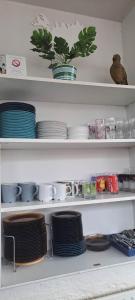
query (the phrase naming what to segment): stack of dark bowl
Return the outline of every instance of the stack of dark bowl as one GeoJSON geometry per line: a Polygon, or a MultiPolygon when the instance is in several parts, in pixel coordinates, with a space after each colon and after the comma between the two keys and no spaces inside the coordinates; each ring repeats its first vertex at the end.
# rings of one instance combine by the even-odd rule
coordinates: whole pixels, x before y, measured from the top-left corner
{"type": "Polygon", "coordinates": [[[19,264],[25,264],[38,261],[46,254],[47,250],[47,236],[46,232],[45,219],[44,215],[43,215],[39,213],[28,213],[26,214],[21,214],[9,216],[4,218],[3,223],[4,230],[5,242],[4,250],[5,258],[10,261],[13,261],[13,242],[12,238],[7,238],[7,236],[14,237],[15,241],[15,262],[19,264]]]}
{"type": "Polygon", "coordinates": [[[53,241],[53,251],[54,255],[67,257],[72,256],[76,256],[81,254],[85,252],[86,248],[85,242],[83,237],[83,233],[81,215],[79,212],[71,211],[60,211],[62,212],[57,212],[53,214],[52,215],[52,221],[53,241]]]}

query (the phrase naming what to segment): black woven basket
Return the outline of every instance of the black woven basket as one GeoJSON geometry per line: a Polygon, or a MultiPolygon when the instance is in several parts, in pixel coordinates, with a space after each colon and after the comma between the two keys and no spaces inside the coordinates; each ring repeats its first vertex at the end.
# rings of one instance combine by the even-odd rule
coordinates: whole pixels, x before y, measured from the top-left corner
{"type": "Polygon", "coordinates": [[[73,256],[82,254],[85,250],[86,249],[85,244],[85,242],[83,236],[82,222],[81,215],[79,212],[71,211],[60,211],[62,212],[57,212],[53,214],[52,215],[52,221],[53,241],[53,251],[55,255],[64,256],[73,256]]]}
{"type": "MultiPolygon", "coordinates": [[[[24,214],[14,215],[6,217],[3,221],[4,235],[9,236],[13,236],[15,239],[15,254],[16,252],[15,259],[16,263],[27,263],[32,262],[41,258],[46,254],[47,250],[47,236],[45,222],[45,216],[39,213],[27,213],[29,214],[24,214]]],[[[5,238],[4,254],[6,259],[10,261],[13,261],[13,240],[10,238],[5,238]]]]}

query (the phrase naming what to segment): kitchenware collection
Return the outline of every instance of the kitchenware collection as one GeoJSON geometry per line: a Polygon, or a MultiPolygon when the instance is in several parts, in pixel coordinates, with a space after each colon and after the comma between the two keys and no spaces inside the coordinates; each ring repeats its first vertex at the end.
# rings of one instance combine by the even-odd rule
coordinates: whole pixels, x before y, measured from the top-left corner
{"type": "MultiPolygon", "coordinates": [[[[122,139],[135,138],[135,119],[125,120],[119,120],[112,117],[104,119],[97,119],[88,124],[68,127],[66,123],[56,120],[45,120],[36,122],[36,110],[34,106],[26,103],[14,102],[8,102],[0,104],[0,138],[7,138],[56,139],[88,140],[89,139],[122,139]]],[[[104,174],[94,174],[90,176],[89,180],[64,180],[47,183],[24,182],[10,183],[3,183],[1,186],[1,203],[30,202],[37,200],[46,203],[53,201],[65,201],[66,198],[71,199],[77,198],[84,199],[96,199],[96,195],[102,195],[103,193],[116,194],[120,191],[126,191],[135,192],[135,174],[121,174],[108,173],[104,174]]],[[[51,214],[49,228],[51,232],[52,244],[51,242],[53,255],[67,257],[75,256],[83,254],[86,250],[93,251],[102,251],[106,250],[112,245],[124,253],[129,256],[135,255],[135,230],[128,230],[115,234],[109,236],[100,234],[84,237],[81,213],[76,211],[58,211],[51,214]]],[[[47,253],[47,233],[44,214],[38,213],[22,213],[4,217],[3,221],[4,247],[4,256],[9,261],[15,261],[19,265],[28,265],[40,261],[47,253]]]]}
{"type": "Polygon", "coordinates": [[[50,215],[50,224],[46,224],[44,214],[38,213],[25,213],[9,215],[3,218],[3,231],[5,243],[4,244],[4,256],[8,261],[13,262],[18,265],[31,265],[40,262],[46,254],[49,246],[47,242],[47,233],[46,226],[49,225],[49,230],[51,230],[51,240],[52,238],[51,247],[51,255],[63,257],[74,257],[83,254],[86,250],[91,251],[104,251],[113,246],[125,254],[129,256],[135,255],[135,230],[126,230],[120,233],[109,235],[97,234],[84,237],[83,230],[82,217],[81,212],[66,210],[64,211],[59,211],[55,212],[50,215]]]}
{"type": "Polygon", "coordinates": [[[107,175],[95,175],[90,177],[89,181],[80,180],[80,181],[76,180],[60,181],[49,183],[41,183],[37,184],[34,182],[10,183],[3,183],[1,186],[1,197],[2,203],[15,203],[16,201],[27,202],[38,200],[42,202],[47,203],[53,200],[56,201],[64,201],[67,199],[74,198],[95,199],[97,194],[107,193],[116,194],[119,192],[118,176],[114,174],[109,174],[107,175]]]}
{"type": "Polygon", "coordinates": [[[17,102],[7,102],[0,104],[0,138],[28,138],[35,139],[33,138],[42,139],[71,139],[76,140],[99,139],[122,139],[135,138],[135,117],[128,120],[116,119],[112,117],[104,119],[97,119],[89,123],[90,124],[72,126],[70,127],[64,122],[56,120],[44,120],[36,122],[36,110],[34,106],[30,104],[17,102]]]}

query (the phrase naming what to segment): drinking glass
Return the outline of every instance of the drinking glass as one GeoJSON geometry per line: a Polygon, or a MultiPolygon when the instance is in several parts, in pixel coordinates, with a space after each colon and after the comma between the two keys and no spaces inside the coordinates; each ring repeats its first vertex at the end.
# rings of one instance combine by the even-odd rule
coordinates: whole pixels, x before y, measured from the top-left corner
{"type": "Polygon", "coordinates": [[[122,120],[117,120],[116,123],[116,139],[123,139],[124,137],[124,121],[122,120]]]}
{"type": "Polygon", "coordinates": [[[125,120],[123,126],[123,134],[125,139],[127,139],[131,137],[131,135],[130,124],[128,120],[125,120]]]}
{"type": "Polygon", "coordinates": [[[95,139],[96,137],[96,125],[94,124],[90,124],[88,125],[89,129],[89,139],[95,139]]]}
{"type": "Polygon", "coordinates": [[[91,198],[94,199],[96,198],[96,176],[92,176],[90,182],[90,186],[91,198]]]}
{"type": "Polygon", "coordinates": [[[107,118],[105,121],[105,131],[106,139],[115,139],[116,126],[115,123],[115,118],[114,118],[110,117],[112,118],[107,118]]]}
{"type": "Polygon", "coordinates": [[[96,121],[95,119],[96,131],[96,138],[99,139],[105,139],[105,123],[104,119],[97,119],[96,121]]]}
{"type": "Polygon", "coordinates": [[[130,134],[130,138],[135,138],[135,118],[131,118],[129,121],[130,134]]]}
{"type": "Polygon", "coordinates": [[[91,184],[88,182],[83,182],[83,197],[86,199],[90,199],[91,197],[91,184]]]}

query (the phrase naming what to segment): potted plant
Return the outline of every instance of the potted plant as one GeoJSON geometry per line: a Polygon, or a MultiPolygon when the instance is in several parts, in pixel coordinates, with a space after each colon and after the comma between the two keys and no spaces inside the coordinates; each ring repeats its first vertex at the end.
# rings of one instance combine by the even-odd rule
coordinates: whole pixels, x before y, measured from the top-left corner
{"type": "Polygon", "coordinates": [[[91,55],[97,48],[97,47],[94,43],[96,35],[96,28],[92,26],[88,27],[85,27],[78,35],[78,40],[73,45],[70,50],[68,43],[64,38],[55,36],[54,38],[53,38],[51,33],[46,29],[48,28],[40,28],[36,30],[34,30],[30,41],[34,46],[35,47],[31,50],[40,54],[38,55],[44,59],[50,60],[51,64],[50,63],[49,68],[51,68],[53,73],[53,77],[58,79],[75,80],[76,78],[76,74],[77,70],[74,66],[70,65],[71,61],[75,58],[80,57],[85,57],[91,55]]]}

